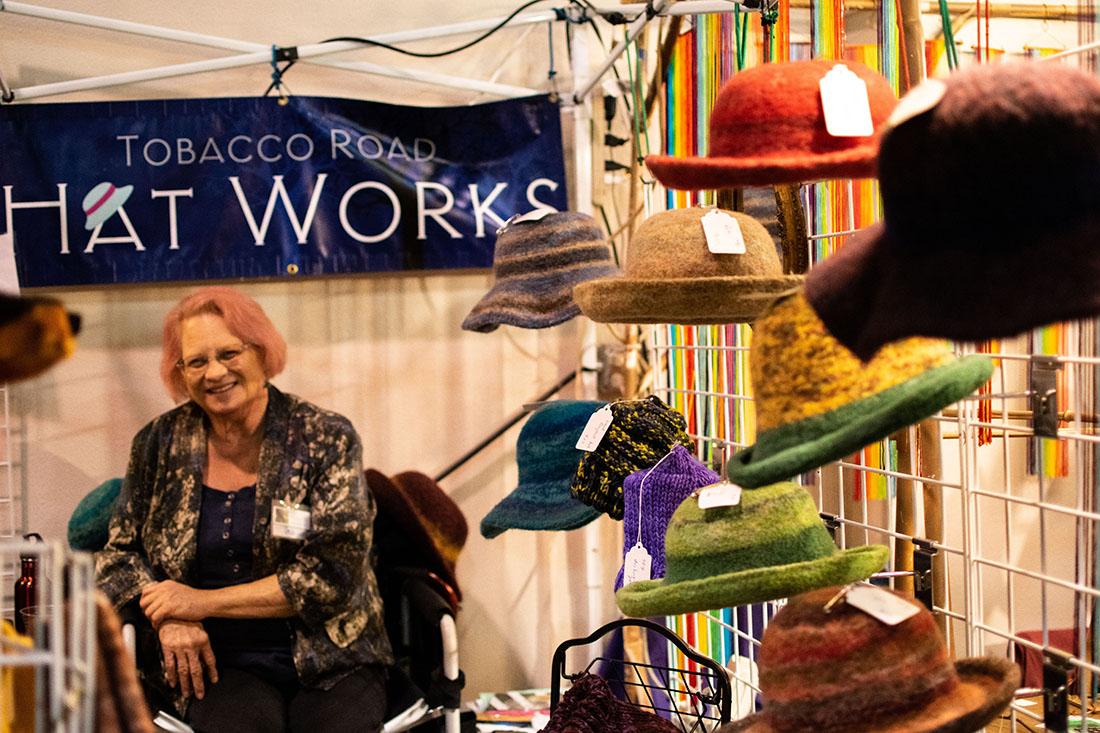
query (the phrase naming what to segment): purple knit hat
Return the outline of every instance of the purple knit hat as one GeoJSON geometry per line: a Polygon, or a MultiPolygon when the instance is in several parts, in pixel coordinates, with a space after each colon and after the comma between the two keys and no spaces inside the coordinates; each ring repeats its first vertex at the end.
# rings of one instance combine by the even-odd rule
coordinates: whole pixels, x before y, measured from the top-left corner
{"type": "MultiPolygon", "coordinates": [[[[672,516],[679,504],[697,489],[719,482],[721,477],[694,457],[689,450],[677,444],[671,451],[653,467],[632,473],[625,479],[623,487],[624,507],[623,527],[624,531],[623,551],[624,563],[628,551],[640,541],[652,559],[651,579],[662,579],[665,574],[665,533],[672,516]]],[[[621,567],[616,578],[615,589],[622,588],[625,568],[621,567]]]]}

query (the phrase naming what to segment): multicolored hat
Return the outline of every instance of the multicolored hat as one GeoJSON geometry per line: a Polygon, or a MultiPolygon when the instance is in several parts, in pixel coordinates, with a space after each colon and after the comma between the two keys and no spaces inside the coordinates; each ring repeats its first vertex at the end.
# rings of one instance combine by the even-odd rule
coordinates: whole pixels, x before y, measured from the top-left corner
{"type": "Polygon", "coordinates": [[[481,520],[480,531],[485,538],[491,539],[510,529],[541,530],[571,530],[584,526],[600,516],[599,512],[575,499],[570,493],[570,484],[581,458],[580,453],[575,447],[591,415],[606,402],[559,400],[540,407],[526,422],[520,432],[516,448],[520,484],[481,520]]]}
{"type": "Polygon", "coordinates": [[[902,428],[915,423],[974,392],[992,376],[993,367],[989,358],[978,354],[956,359],[945,341],[911,338],[886,346],[866,365],[830,335],[800,292],[779,301],[770,312],[754,324],[750,363],[756,409],[757,443],[733,455],[727,466],[728,479],[742,486],[752,488],[787,479],[842,458],[902,428]]]}
{"type": "Polygon", "coordinates": [[[686,420],[681,414],[670,408],[655,395],[642,400],[622,401],[611,403],[612,422],[594,451],[580,451],[580,462],[572,479],[571,492],[576,499],[616,519],[623,519],[623,482],[630,473],[653,466],[677,444],[692,447],[691,439],[686,432],[686,420]]]}
{"type": "Polygon", "coordinates": [[[581,313],[573,298],[573,286],[594,278],[612,276],[618,272],[603,230],[591,216],[575,212],[549,213],[538,220],[517,220],[506,225],[498,235],[494,255],[494,283],[491,289],[475,306],[462,324],[462,329],[489,333],[502,324],[532,329],[547,328],[568,321],[581,313]]]}
{"type": "Polygon", "coordinates": [[[634,235],[626,255],[625,272],[621,275],[590,280],[575,287],[574,297],[584,314],[596,322],[633,323],[720,324],[753,321],[779,294],[799,287],[803,276],[783,274],[775,243],[763,225],[748,215],[737,212],[697,207],[660,212],[645,220],[634,235]],[[744,245],[742,252],[717,254],[711,251],[703,224],[704,218],[715,215],[730,216],[738,227],[744,245]]]}
{"type": "Polygon", "coordinates": [[[868,577],[883,568],[889,548],[877,545],[838,550],[806,489],[790,482],[742,492],[739,505],[700,509],[698,499],[687,499],[675,511],[666,533],[666,576],[661,580],[638,581],[616,591],[617,606],[628,616],[644,617],[699,612],[779,599],[824,586],[844,584],[868,577]]]}
{"type": "MultiPolygon", "coordinates": [[[[689,450],[678,444],[652,468],[631,473],[623,483],[624,514],[623,519],[624,540],[623,545],[624,564],[628,553],[636,544],[642,544],[651,559],[650,577],[656,580],[665,576],[665,534],[673,513],[695,490],[719,481],[719,475],[700,462],[689,450]]],[[[620,568],[615,583],[616,590],[622,587],[624,579],[624,568],[620,568]]]]}
{"type": "Polygon", "coordinates": [[[468,535],[467,522],[460,508],[433,479],[422,473],[409,471],[397,474],[391,478],[374,469],[368,469],[365,473],[368,486],[378,505],[376,524],[376,544],[383,555],[392,550],[393,559],[391,564],[402,565],[418,564],[434,572],[452,587],[461,600],[461,593],[455,575],[455,567],[468,535]]]}
{"type": "Polygon", "coordinates": [[[694,190],[809,182],[828,179],[874,178],[877,137],[836,137],[827,131],[819,83],[834,66],[843,65],[865,82],[874,130],[879,130],[898,102],[887,79],[858,62],[817,59],[813,60],[763,64],[735,74],[720,89],[710,119],[708,155],[704,157],[647,156],[645,163],[660,182],[669,188],[694,190]]]}
{"type": "Polygon", "coordinates": [[[1048,323],[1100,315],[1100,160],[1100,80],[1093,74],[1057,63],[976,65],[942,80],[930,80],[907,93],[884,133],[878,161],[885,221],[856,235],[841,250],[813,269],[806,283],[807,298],[832,334],[861,358],[867,361],[882,344],[917,334],[972,342],[1010,336],[1048,323]]]}
{"type": "Polygon", "coordinates": [[[85,228],[90,231],[102,224],[123,206],[130,196],[133,190],[133,185],[118,187],[109,182],[101,182],[92,188],[84,198],[82,204],[83,210],[86,216],[85,228]]]}
{"type": "Polygon", "coordinates": [[[991,723],[1011,702],[1019,681],[1019,667],[1006,658],[980,657],[951,661],[933,615],[921,604],[894,592],[901,603],[914,607],[918,613],[895,625],[888,625],[842,601],[826,611],[825,607],[843,591],[840,587],[818,589],[790,600],[772,619],[765,632],[758,659],[763,712],[719,728],[719,733],[794,733],[802,731],[830,733],[970,733],[991,723]]]}

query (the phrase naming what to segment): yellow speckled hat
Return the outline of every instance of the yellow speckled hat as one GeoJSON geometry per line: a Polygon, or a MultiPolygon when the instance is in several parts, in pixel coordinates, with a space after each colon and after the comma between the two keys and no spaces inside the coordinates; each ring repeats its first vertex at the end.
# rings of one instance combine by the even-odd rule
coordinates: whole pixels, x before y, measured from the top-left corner
{"type": "Polygon", "coordinates": [[[863,363],[829,334],[800,291],[782,299],[754,324],[750,366],[756,402],[758,438],[756,444],[734,455],[726,468],[730,480],[750,489],[787,479],[844,457],[967,396],[990,378],[993,366],[988,357],[978,355],[956,358],[945,341],[922,338],[909,338],[883,347],[870,362],[863,363]]]}

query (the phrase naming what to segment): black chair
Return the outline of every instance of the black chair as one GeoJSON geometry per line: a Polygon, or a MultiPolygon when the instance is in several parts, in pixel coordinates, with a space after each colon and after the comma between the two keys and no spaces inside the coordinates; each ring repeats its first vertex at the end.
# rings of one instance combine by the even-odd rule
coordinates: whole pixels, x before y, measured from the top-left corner
{"type": "Polygon", "coordinates": [[[586,637],[566,640],[559,645],[553,655],[551,678],[551,712],[560,700],[562,679],[575,680],[598,669],[615,695],[623,699],[633,699],[636,705],[670,720],[686,733],[708,732],[731,720],[731,687],[728,673],[719,663],[693,649],[666,627],[645,619],[622,619],[604,625],[586,637]],[[665,664],[627,660],[601,655],[596,657],[580,672],[569,673],[566,669],[566,652],[573,647],[584,646],[599,642],[607,635],[630,626],[640,627],[670,642],[697,667],[693,670],[665,664]]]}

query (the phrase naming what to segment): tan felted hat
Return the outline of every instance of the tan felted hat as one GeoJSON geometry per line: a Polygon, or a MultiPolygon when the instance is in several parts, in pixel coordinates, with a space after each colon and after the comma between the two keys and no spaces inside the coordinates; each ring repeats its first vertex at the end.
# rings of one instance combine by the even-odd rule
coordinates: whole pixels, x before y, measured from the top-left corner
{"type": "MultiPolygon", "coordinates": [[[[629,323],[721,324],[752,321],[780,295],[799,287],[803,276],[784,275],[775,243],[764,227],[752,217],[737,212],[697,207],[661,212],[645,220],[634,235],[628,251],[623,275],[595,279],[579,284],[574,290],[574,299],[585,315],[597,322],[629,323]],[[733,218],[744,242],[743,252],[718,254],[711,251],[703,223],[704,216],[715,216],[713,212],[733,218]]],[[[730,226],[727,219],[719,224],[730,226]]]]}

